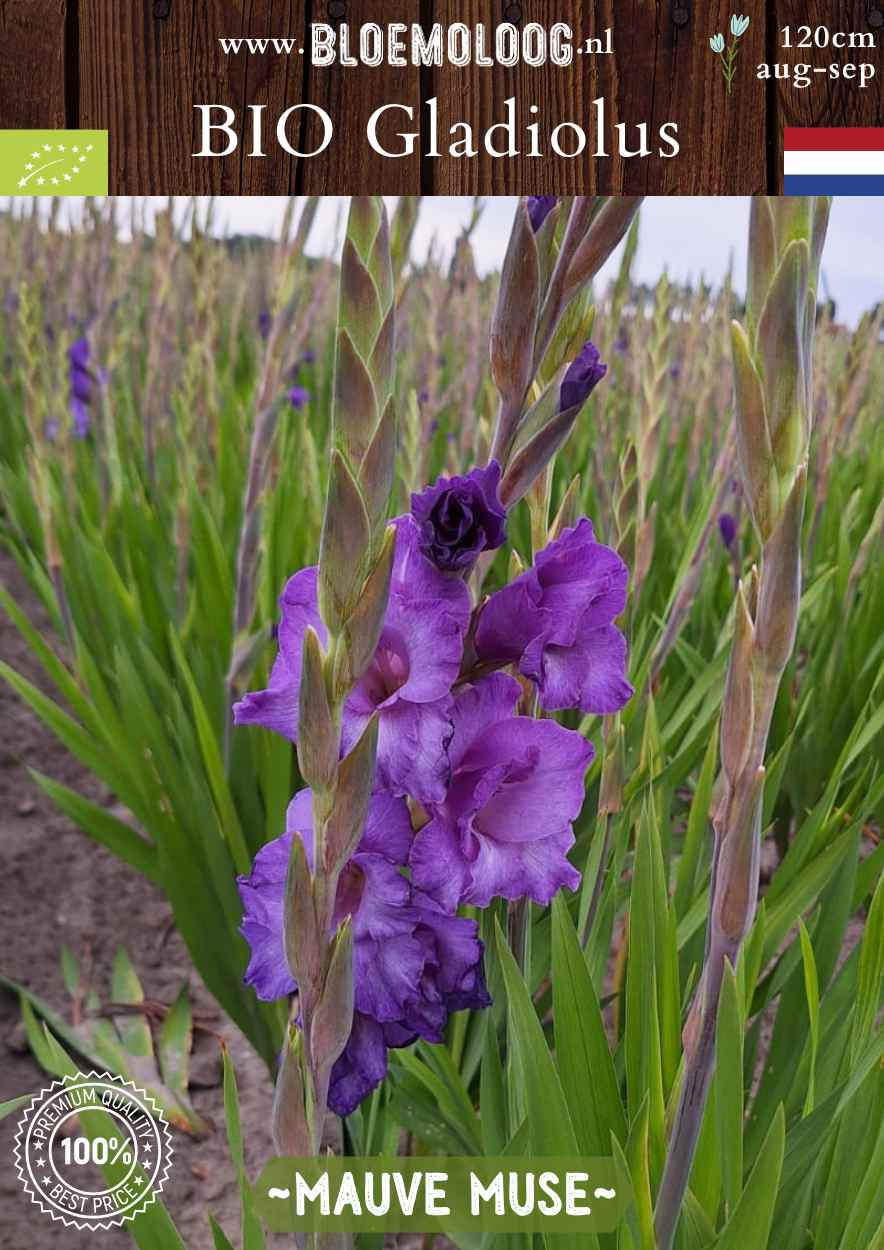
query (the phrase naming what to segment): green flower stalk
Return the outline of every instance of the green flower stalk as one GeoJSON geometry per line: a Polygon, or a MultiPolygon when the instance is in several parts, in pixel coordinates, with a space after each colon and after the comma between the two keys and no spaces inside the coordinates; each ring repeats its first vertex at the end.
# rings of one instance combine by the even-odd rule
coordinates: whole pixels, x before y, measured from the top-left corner
{"type": "Polygon", "coordinates": [[[353,199],[342,259],[336,345],[332,450],[318,573],[319,608],[328,636],[324,650],[314,629],[305,631],[299,705],[298,758],[303,781],[312,788],[314,837],[312,870],[299,837],[293,840],[286,887],[285,942],[287,963],[298,986],[299,1030],[290,1031],[280,1069],[273,1118],[274,1141],[281,1154],[319,1154],[326,1117],[330,1072],[350,1036],[353,1014],[352,937],[349,919],[333,928],[333,908],[340,874],[359,842],[372,789],[378,726],[373,718],[350,753],[341,759],[341,709],[374,654],[387,604],[395,531],[385,525],[395,466],[395,420],[392,397],[394,368],[394,293],[387,219],[381,198],[353,199]]]}
{"type": "Polygon", "coordinates": [[[716,1019],[726,965],[736,966],[740,950],[754,918],[757,899],[765,751],[777,693],[794,645],[801,590],[801,545],[812,416],[812,356],[818,274],[830,203],[826,197],[757,197],[752,202],[746,323],[733,323],[737,448],[744,490],[762,550],[760,571],[737,589],[734,637],[722,708],[720,744],[721,774],[713,818],[715,836],[705,965],[684,1032],[685,1058],[681,1092],[655,1212],[658,1250],[670,1250],[691,1168],[714,1064],[716,1019]]]}
{"type": "Polygon", "coordinates": [[[490,454],[505,470],[501,496],[509,506],[524,495],[537,475],[550,463],[570,433],[582,404],[561,406],[558,399],[565,368],[560,370],[533,405],[528,403],[530,390],[549,353],[558,356],[556,334],[568,306],[589,284],[630,227],[642,197],[574,197],[559,243],[556,236],[563,203],[546,210],[539,221],[526,198],[519,202],[504,262],[490,336],[491,374],[499,395],[499,410],[490,454]],[[514,466],[508,482],[506,474],[512,460],[514,466]]]}

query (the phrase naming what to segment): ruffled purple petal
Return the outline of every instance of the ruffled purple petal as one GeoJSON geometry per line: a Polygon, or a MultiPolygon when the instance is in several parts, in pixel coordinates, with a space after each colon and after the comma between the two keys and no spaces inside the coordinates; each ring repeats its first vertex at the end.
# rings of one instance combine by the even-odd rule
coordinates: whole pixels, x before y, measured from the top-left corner
{"type": "Polygon", "coordinates": [[[267,688],[246,694],[233,708],[235,723],[260,725],[293,741],[297,741],[299,692],[303,641],[307,627],[312,625],[324,645],[328,636],[319,614],[317,600],[317,570],[315,566],[302,570],[289,579],[279,601],[282,615],[278,631],[279,651],[272,667],[267,688]]]}
{"type": "Polygon", "coordinates": [[[414,884],[450,912],[455,911],[469,888],[471,866],[464,853],[459,832],[455,825],[444,818],[436,816],[415,835],[410,856],[410,865],[414,884]]]}
{"type": "Polygon", "coordinates": [[[284,892],[292,835],[287,833],[262,847],[255,858],[250,875],[236,878],[245,916],[240,931],[252,950],[244,979],[245,983],[252,986],[260,999],[272,1001],[292,993],[297,986],[289,971],[285,956],[283,930],[284,892]]]}
{"type": "Polygon", "coordinates": [[[578,707],[586,713],[609,714],[617,712],[628,702],[635,690],[625,676],[627,647],[625,638],[615,625],[607,625],[599,628],[581,628],[573,645],[566,647],[547,645],[537,657],[527,652],[521,670],[538,685],[542,707],[550,711],[578,707]]]}
{"type": "MultiPolygon", "coordinates": [[[[447,696],[433,703],[416,703],[400,702],[383,710],[379,717],[375,784],[397,796],[409,795],[424,803],[438,802],[443,799],[449,774],[446,746],[451,737],[451,696],[447,696]]],[[[356,741],[365,722],[344,712],[342,735],[346,751],[356,741]]]]}
{"type": "Polygon", "coordinates": [[[575,841],[572,829],[568,826],[558,832],[529,841],[504,841],[478,834],[472,836],[475,854],[470,871],[470,884],[463,901],[481,907],[487,906],[494,897],[517,899],[527,896],[545,907],[561,887],[576,890],[580,882],[580,874],[566,858],[566,854],[575,841]]]}
{"type": "Polygon", "coordinates": [[[454,698],[451,713],[453,737],[448,749],[449,760],[453,772],[459,768],[463,755],[469,750],[473,742],[489,728],[502,719],[512,717],[522,692],[518,682],[507,674],[495,673],[472,684],[462,687],[454,698]]]}
{"type": "Polygon", "coordinates": [[[517,663],[522,673],[538,685],[543,706],[549,710],[576,707],[595,712],[616,712],[633,692],[626,678],[626,645],[613,623],[626,606],[628,570],[616,552],[595,540],[590,519],[584,518],[537,554],[534,566],[489,599],[480,613],[476,635],[476,651],[481,662],[501,664],[517,663]]]}
{"type": "Polygon", "coordinates": [[[350,1115],[369,1093],[384,1080],[387,1070],[387,1051],[382,1024],[356,1011],[350,1037],[344,1050],[332,1068],[328,1097],[330,1109],[342,1117],[350,1115]]]}
{"type": "Polygon", "coordinates": [[[594,755],[593,746],[579,734],[548,720],[515,717],[498,723],[474,739],[469,751],[461,758],[460,772],[482,774],[498,762],[507,763],[507,772],[493,792],[475,809],[474,827],[483,833],[505,841],[532,841],[566,827],[579,815],[584,799],[584,775],[594,755]]]}

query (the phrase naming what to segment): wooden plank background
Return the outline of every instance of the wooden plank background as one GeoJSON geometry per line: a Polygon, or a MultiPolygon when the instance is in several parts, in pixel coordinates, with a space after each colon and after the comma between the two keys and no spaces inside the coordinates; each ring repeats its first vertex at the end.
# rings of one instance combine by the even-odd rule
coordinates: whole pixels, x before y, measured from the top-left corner
{"type": "MultiPolygon", "coordinates": [[[[115,194],[274,194],[366,191],[409,194],[608,193],[739,194],[782,190],[782,134],[784,125],[884,125],[884,0],[512,0],[124,0],[0,0],[0,128],[104,127],[110,131],[110,191],[115,194]],[[581,39],[614,27],[614,56],[578,56],[570,68],[319,68],[302,55],[222,55],[219,36],[305,36],[310,21],[342,21],[354,28],[367,21],[514,23],[567,21],[581,39]],[[411,103],[424,137],[429,123],[420,102],[436,97],[443,137],[453,121],[469,121],[477,134],[504,117],[504,101],[515,96],[521,127],[536,119],[545,135],[559,122],[574,119],[594,135],[593,99],[606,98],[609,134],[622,121],[633,147],[638,123],[646,121],[654,155],[646,158],[533,158],[524,153],[515,159],[428,157],[422,144],[413,156],[389,160],[372,151],[365,137],[366,120],[380,103],[411,103]],[[228,159],[193,159],[198,144],[196,103],[226,103],[242,116],[246,103],[265,105],[265,158],[246,157],[244,142],[228,159]],[[275,120],[285,107],[306,103],[318,104],[332,116],[336,134],[330,147],[318,158],[300,159],[284,153],[274,141],[275,120]],[[869,61],[878,75],[867,89],[818,75],[809,89],[796,90],[789,81],[759,82],[755,70],[761,62],[826,64],[834,60],[869,61]],[[875,35],[876,49],[781,49],[781,29],[786,23],[875,35]],[[717,31],[726,32],[734,10],[750,15],[731,96],[707,40],[717,31]],[[656,156],[657,129],[668,120],[677,121],[681,152],[674,160],[656,156]]],[[[294,116],[289,134],[309,150],[320,130],[307,110],[294,116]]],[[[394,114],[388,130],[412,129],[404,115],[394,114]]]]}

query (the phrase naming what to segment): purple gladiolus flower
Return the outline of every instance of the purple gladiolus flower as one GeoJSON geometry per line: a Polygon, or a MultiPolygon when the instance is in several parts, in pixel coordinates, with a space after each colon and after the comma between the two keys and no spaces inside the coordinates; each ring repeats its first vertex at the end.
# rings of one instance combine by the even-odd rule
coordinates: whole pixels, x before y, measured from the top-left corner
{"type": "MultiPolygon", "coordinates": [[[[398,532],[388,607],[375,658],[344,704],[342,720],[342,747],[345,752],[352,748],[375,711],[379,713],[377,784],[399,795],[408,793],[424,803],[443,796],[448,768],[445,746],[451,731],[450,690],[458,675],[470,612],[470,595],[463,581],[443,576],[419,551],[419,532],[411,516],[396,519],[398,532]]],[[[266,690],[249,693],[233,707],[236,724],[258,724],[296,741],[302,646],[307,625],[315,628],[324,646],[328,639],[317,604],[317,568],[304,569],[289,580],[280,599],[279,649],[266,690]]]]}
{"type": "Polygon", "coordinates": [[[90,416],[88,408],[92,398],[93,377],[89,369],[90,349],[88,340],[82,336],[71,345],[68,352],[69,368],[69,383],[70,393],[69,404],[75,436],[82,439],[88,436],[90,424],[90,416]]]}
{"type": "Polygon", "coordinates": [[[529,219],[532,229],[535,234],[539,231],[545,220],[556,204],[558,196],[529,196],[527,206],[529,219]]]}
{"type": "Polygon", "coordinates": [[[506,512],[498,497],[501,469],[497,461],[491,461],[487,467],[473,469],[465,476],[439,477],[436,483],[411,497],[412,515],[420,530],[420,550],[442,571],[448,573],[462,573],[472,567],[483,550],[496,550],[506,539],[506,512]]]}
{"type": "Polygon", "coordinates": [[[85,371],[88,367],[90,356],[90,347],[88,341],[85,337],[81,337],[73,343],[69,349],[69,362],[71,369],[77,369],[85,371]]]}
{"type": "Polygon", "coordinates": [[[591,522],[585,517],[538,553],[534,566],[489,598],[479,615],[475,647],[480,661],[498,665],[513,664],[538,687],[541,703],[547,711],[578,707],[586,712],[609,714],[621,709],[634,692],[625,675],[627,642],[613,622],[625,607],[628,570],[616,552],[595,540],[591,522]]]}
{"type": "Polygon", "coordinates": [[[719,530],[722,541],[726,548],[730,549],[734,542],[736,535],[737,525],[735,517],[728,513],[722,513],[718,519],[719,530]]]}
{"type": "Polygon", "coordinates": [[[598,349],[591,341],[587,341],[576,358],[570,364],[561,383],[559,407],[560,411],[581,406],[607,372],[607,365],[600,361],[598,349]]]}
{"type": "Polygon", "coordinates": [[[295,385],[288,390],[288,398],[293,408],[300,411],[310,401],[310,392],[302,386],[295,385]]]}
{"type": "Polygon", "coordinates": [[[582,736],[553,722],[514,715],[522,691],[517,680],[498,672],[460,689],[454,697],[453,734],[449,747],[451,778],[445,799],[433,807],[433,819],[415,835],[410,860],[413,882],[450,910],[465,902],[485,907],[496,896],[514,899],[529,896],[545,906],[560,887],[576,888],[581,877],[565,856],[574,841],[572,822],[578,816],[584,800],[584,774],[593,757],[593,748],[582,736]]]}
{"type": "MultiPolygon", "coordinates": [[[[330,1106],[340,1115],[347,1115],[386,1076],[386,1048],[408,1045],[419,1036],[438,1043],[450,1012],[466,1007],[480,1008],[489,1004],[482,971],[482,947],[475,922],[444,913],[436,902],[418,891],[399,870],[407,858],[412,837],[411,823],[405,801],[378,793],[370,801],[365,830],[358,849],[340,875],[332,924],[336,928],[348,914],[352,919],[355,1018],[350,1040],[331,1073],[330,1106]]],[[[305,789],[294,797],[288,809],[286,833],[258,852],[250,876],[237,879],[245,911],[242,931],[252,950],[245,979],[265,1001],[279,998],[297,989],[285,959],[283,929],[285,882],[292,838],[297,835],[303,839],[309,864],[313,858],[312,795],[305,789]]]]}

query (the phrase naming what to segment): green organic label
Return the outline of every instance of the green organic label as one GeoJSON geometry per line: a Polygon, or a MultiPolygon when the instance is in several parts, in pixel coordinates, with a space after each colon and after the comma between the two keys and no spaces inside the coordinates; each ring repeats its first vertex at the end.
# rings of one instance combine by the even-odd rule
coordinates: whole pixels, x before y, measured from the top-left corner
{"type": "Polygon", "coordinates": [[[372,1157],[311,1159],[273,1158],[263,1168],[254,1190],[257,1210],[273,1231],[415,1233],[444,1232],[607,1232],[615,1230],[626,1206],[627,1192],[621,1197],[615,1162],[609,1158],[387,1158],[372,1157]]]}
{"type": "Polygon", "coordinates": [[[108,132],[103,130],[0,130],[0,193],[15,196],[48,195],[106,195],[108,191],[108,132]]]}

